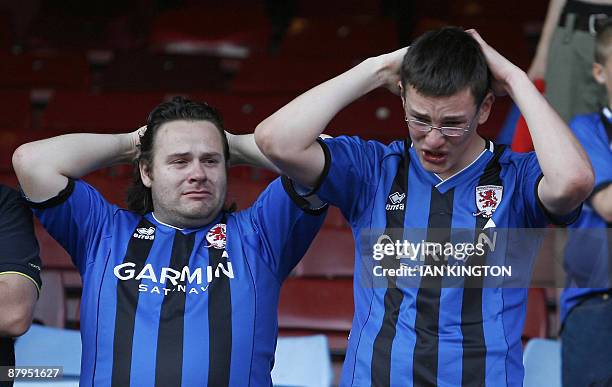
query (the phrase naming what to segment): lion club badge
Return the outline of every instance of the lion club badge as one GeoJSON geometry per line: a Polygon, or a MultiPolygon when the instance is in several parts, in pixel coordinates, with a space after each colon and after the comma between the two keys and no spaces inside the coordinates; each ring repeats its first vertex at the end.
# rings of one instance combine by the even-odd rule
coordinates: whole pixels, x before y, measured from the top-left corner
{"type": "Polygon", "coordinates": [[[220,223],[212,227],[208,232],[206,236],[206,240],[208,241],[209,245],[208,247],[213,247],[217,249],[224,249],[226,245],[226,224],[220,223]]]}
{"type": "Polygon", "coordinates": [[[476,186],[476,205],[479,212],[473,213],[473,216],[482,216],[485,218],[490,218],[493,214],[497,208],[502,198],[503,188],[502,186],[492,185],[488,185],[484,186],[476,186]]]}

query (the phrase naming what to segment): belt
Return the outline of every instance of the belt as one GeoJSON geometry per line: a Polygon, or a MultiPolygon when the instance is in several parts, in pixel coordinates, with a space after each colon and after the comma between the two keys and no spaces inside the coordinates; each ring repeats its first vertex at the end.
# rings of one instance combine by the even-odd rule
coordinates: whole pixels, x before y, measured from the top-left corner
{"type": "Polygon", "coordinates": [[[606,5],[591,4],[573,0],[569,0],[564,8],[560,17],[558,25],[564,28],[568,22],[572,25],[574,30],[580,30],[595,35],[597,31],[598,24],[612,16],[612,6],[606,5]],[[574,22],[571,24],[571,18],[568,18],[568,14],[574,16],[574,22]]]}

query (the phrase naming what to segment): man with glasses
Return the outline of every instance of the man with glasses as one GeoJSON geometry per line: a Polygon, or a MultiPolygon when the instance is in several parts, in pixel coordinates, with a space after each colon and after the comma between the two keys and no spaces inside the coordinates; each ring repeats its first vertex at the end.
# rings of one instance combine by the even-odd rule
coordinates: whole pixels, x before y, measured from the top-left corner
{"type": "MultiPolygon", "coordinates": [[[[562,223],[574,220],[593,185],[593,173],[585,153],[568,128],[522,72],[484,42],[476,32],[447,27],[424,34],[411,47],[369,59],[298,97],[260,124],[255,131],[256,141],[266,156],[295,181],[313,189],[323,200],[339,207],[352,226],[356,247],[355,278],[355,313],[340,385],[365,386],[413,385],[418,386],[521,386],[523,377],[521,335],[528,292],[523,288],[485,286],[483,276],[473,275],[462,278],[460,286],[448,287],[441,276],[425,274],[406,287],[401,269],[412,264],[395,252],[373,263],[376,246],[367,245],[362,236],[382,230],[394,242],[420,232],[425,243],[449,243],[452,230],[467,229],[473,234],[499,229],[543,227],[550,221],[562,223]],[[329,121],[346,105],[382,85],[400,94],[408,123],[405,139],[388,145],[346,136],[317,141],[329,121]],[[488,119],[494,100],[492,90],[511,94],[530,126],[536,153],[517,154],[480,137],[475,129],[488,119]],[[370,263],[375,274],[387,268],[383,287],[373,273],[370,283],[363,280],[370,263]]],[[[441,268],[444,262],[431,253],[426,253],[420,272],[441,268]]],[[[473,252],[465,265],[483,262],[473,252]]],[[[446,260],[457,259],[459,254],[443,254],[446,260]]]]}

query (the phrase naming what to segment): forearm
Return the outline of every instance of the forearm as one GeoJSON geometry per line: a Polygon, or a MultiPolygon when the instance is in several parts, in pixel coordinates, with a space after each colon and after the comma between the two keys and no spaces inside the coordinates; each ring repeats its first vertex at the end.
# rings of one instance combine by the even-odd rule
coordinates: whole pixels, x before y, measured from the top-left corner
{"type": "Polygon", "coordinates": [[[123,162],[130,162],[137,155],[136,141],[133,133],[121,134],[81,134],[69,134],[25,144],[19,147],[13,155],[13,165],[23,191],[34,201],[42,201],[54,196],[65,187],[67,178],[79,178],[94,170],[123,162]]]}
{"type": "Polygon", "coordinates": [[[236,135],[226,132],[230,150],[230,162],[232,166],[243,164],[247,164],[253,166],[268,169],[280,174],[279,169],[268,159],[262,153],[255,143],[254,134],[240,135],[236,135]]]}
{"type": "Polygon", "coordinates": [[[540,60],[545,66],[547,59],[550,45],[555,29],[558,24],[561,13],[566,1],[564,0],[550,0],[546,16],[539,41],[537,46],[534,60],[540,60]]]}
{"type": "Polygon", "coordinates": [[[612,183],[605,188],[594,194],[591,199],[591,203],[596,212],[608,223],[612,223],[612,183]]]}
{"type": "Polygon", "coordinates": [[[544,197],[549,197],[549,209],[558,213],[570,211],[586,198],[592,188],[593,180],[593,173],[589,159],[584,150],[567,125],[532,84],[524,73],[518,69],[508,81],[510,94],[524,116],[528,126],[541,169],[544,175],[540,190],[544,197]]]}
{"type": "Polygon", "coordinates": [[[258,125],[255,134],[258,145],[264,145],[263,149],[267,156],[282,155],[290,155],[302,152],[312,145],[334,116],[348,104],[384,83],[378,75],[380,67],[380,61],[376,58],[370,58],[342,74],[328,81],[317,86],[298,97],[258,125]]]}

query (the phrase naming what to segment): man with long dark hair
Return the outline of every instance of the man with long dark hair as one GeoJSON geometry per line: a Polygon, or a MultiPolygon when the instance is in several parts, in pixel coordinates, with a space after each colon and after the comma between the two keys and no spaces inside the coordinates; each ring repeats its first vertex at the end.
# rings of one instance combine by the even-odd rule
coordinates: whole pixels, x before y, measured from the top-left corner
{"type": "Polygon", "coordinates": [[[81,326],[83,345],[81,386],[226,386],[269,385],[277,333],[277,309],[280,286],[306,250],[322,223],[325,207],[311,210],[301,198],[295,204],[279,178],[271,183],[251,208],[235,213],[223,210],[230,160],[268,163],[260,154],[251,135],[226,137],[221,118],[214,108],[178,97],[157,107],[150,114],[146,127],[132,133],[117,135],[71,134],[23,145],[14,153],[13,162],[23,191],[43,225],[70,253],[83,279],[81,326]],[[110,205],[95,189],[78,179],[89,172],[121,161],[128,162],[138,156],[138,166],[128,200],[129,211],[110,205]]]}
{"type": "MultiPolygon", "coordinates": [[[[375,233],[395,242],[409,241],[440,246],[453,242],[453,231],[463,229],[479,237],[498,228],[540,228],[550,221],[570,222],[593,187],[593,173],[584,151],[567,127],[521,71],[484,42],[476,32],[448,27],[421,35],[410,48],[367,59],[350,70],[302,94],[260,124],[254,134],[261,149],[284,173],[316,193],[324,200],[339,207],[352,226],[354,236],[375,233]],[[317,139],[327,124],[343,107],[372,90],[384,86],[400,94],[405,113],[404,140],[386,144],[343,136],[323,141],[317,139]],[[528,122],[536,152],[518,155],[479,136],[475,128],[487,120],[494,100],[492,89],[510,94],[528,122]]],[[[426,253],[422,261],[394,249],[397,244],[385,244],[392,252],[380,261],[372,261],[371,246],[356,237],[355,313],[340,385],[345,386],[381,386],[398,385],[431,386],[522,386],[521,336],[527,289],[488,286],[481,275],[458,276],[458,285],[444,286],[453,276],[429,275],[435,269],[483,267],[488,257],[486,250],[478,256],[472,249],[468,260],[451,253],[426,253]],[[408,282],[411,273],[425,273],[408,282]]]]}

